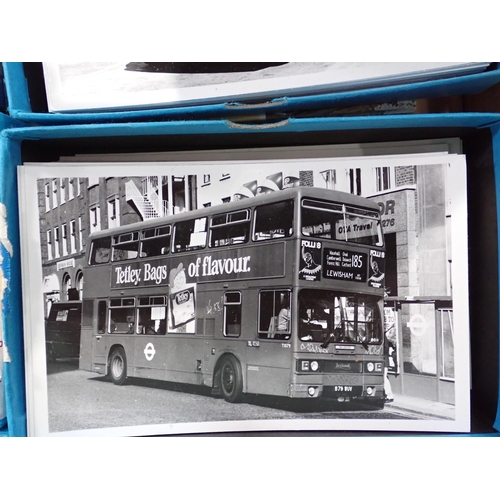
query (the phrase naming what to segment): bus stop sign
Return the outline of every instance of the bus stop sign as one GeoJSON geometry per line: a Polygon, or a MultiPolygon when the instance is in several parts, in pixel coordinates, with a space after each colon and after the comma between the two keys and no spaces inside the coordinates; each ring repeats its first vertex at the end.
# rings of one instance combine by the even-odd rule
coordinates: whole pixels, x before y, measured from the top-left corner
{"type": "Polygon", "coordinates": [[[406,324],[410,329],[411,333],[416,336],[422,336],[426,333],[427,329],[427,322],[425,318],[422,314],[414,314],[410,317],[410,321],[406,324]]]}

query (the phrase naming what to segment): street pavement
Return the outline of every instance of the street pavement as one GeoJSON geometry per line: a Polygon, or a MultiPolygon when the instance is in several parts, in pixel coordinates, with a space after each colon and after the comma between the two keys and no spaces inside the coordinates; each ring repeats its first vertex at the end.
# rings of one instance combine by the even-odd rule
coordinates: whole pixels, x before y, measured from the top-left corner
{"type": "Polygon", "coordinates": [[[386,403],[386,408],[405,410],[430,417],[436,417],[442,419],[454,420],[455,416],[455,406],[448,404],[411,397],[398,394],[394,394],[394,401],[390,403],[386,403]]]}

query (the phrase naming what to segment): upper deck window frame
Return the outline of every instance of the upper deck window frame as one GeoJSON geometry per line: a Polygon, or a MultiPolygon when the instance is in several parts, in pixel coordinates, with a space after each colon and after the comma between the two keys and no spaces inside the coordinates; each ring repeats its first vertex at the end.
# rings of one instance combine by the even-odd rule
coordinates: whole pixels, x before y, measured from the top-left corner
{"type": "Polygon", "coordinates": [[[172,238],[172,224],[158,226],[140,230],[140,247],[139,258],[146,258],[155,257],[168,254],[171,252],[172,238]],[[150,247],[153,251],[153,253],[146,251],[146,247],[150,247]]]}
{"type": "Polygon", "coordinates": [[[208,216],[203,216],[199,217],[195,217],[177,222],[173,225],[172,252],[175,253],[180,253],[194,251],[203,249],[207,247],[208,221],[208,216]],[[199,244],[196,243],[196,239],[200,239],[199,244]],[[189,243],[187,243],[187,238],[189,235],[189,243]],[[204,243],[201,243],[202,238],[204,243]]]}
{"type": "Polygon", "coordinates": [[[294,198],[289,198],[272,202],[255,207],[253,214],[252,241],[266,241],[274,239],[279,239],[291,237],[294,233],[294,222],[296,218],[295,211],[295,202],[294,198]],[[283,227],[279,227],[275,220],[280,218],[284,218],[283,223],[283,227]],[[292,219],[287,221],[287,216],[292,219]],[[283,204],[283,208],[278,206],[283,204]]]}
{"type": "Polygon", "coordinates": [[[333,202],[305,197],[301,199],[300,207],[301,209],[301,218],[300,231],[301,235],[309,238],[314,237],[343,243],[356,244],[367,246],[373,246],[382,247],[384,243],[381,227],[381,221],[380,214],[376,209],[365,208],[338,202],[333,202]],[[328,227],[323,227],[323,232],[319,227],[322,224],[314,224],[314,222],[308,226],[305,225],[304,218],[304,210],[323,212],[340,215],[344,223],[344,228],[349,227],[348,220],[349,217],[359,217],[365,220],[370,220],[375,222],[377,226],[372,235],[373,238],[377,237],[377,241],[370,243],[348,238],[348,231],[344,231],[345,238],[336,238],[332,227],[331,220],[328,227]],[[312,229],[316,227],[320,229],[316,232],[312,229]]]}
{"type": "Polygon", "coordinates": [[[234,245],[248,243],[250,235],[251,215],[251,210],[248,208],[223,213],[215,215],[210,218],[209,237],[208,243],[210,248],[234,245]]]}
{"type": "Polygon", "coordinates": [[[132,260],[136,259],[139,255],[139,231],[128,231],[128,232],[117,234],[112,237],[112,262],[118,262],[128,260],[132,260]],[[135,252],[135,254],[119,254],[123,251],[128,252],[135,252]]]}

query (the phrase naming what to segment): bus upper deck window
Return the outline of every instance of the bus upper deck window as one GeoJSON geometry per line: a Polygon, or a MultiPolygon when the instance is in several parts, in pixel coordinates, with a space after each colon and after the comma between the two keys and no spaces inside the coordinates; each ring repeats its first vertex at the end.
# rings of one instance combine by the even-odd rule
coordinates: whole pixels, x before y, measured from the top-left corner
{"type": "Polygon", "coordinates": [[[215,216],[211,219],[210,242],[209,240],[210,247],[215,247],[239,244],[248,242],[250,223],[250,210],[240,210],[240,211],[223,214],[215,216]]]}
{"type": "Polygon", "coordinates": [[[180,252],[190,250],[197,250],[205,247],[207,234],[207,217],[194,219],[178,222],[175,226],[173,250],[176,252],[180,252]]]}
{"type": "Polygon", "coordinates": [[[137,257],[139,252],[139,234],[136,230],[135,232],[118,235],[113,237],[113,248],[112,261],[119,261],[133,259],[137,257]]]}
{"type": "Polygon", "coordinates": [[[169,253],[171,240],[171,226],[165,226],[163,227],[153,228],[147,229],[142,231],[141,236],[142,240],[141,245],[140,257],[149,257],[163,255],[169,253]]]}
{"type": "Polygon", "coordinates": [[[293,199],[261,206],[256,208],[255,213],[255,220],[253,237],[255,241],[266,240],[291,236],[293,232],[293,199]]]}
{"type": "Polygon", "coordinates": [[[383,240],[379,213],[373,210],[354,207],[320,200],[302,199],[301,216],[301,231],[304,236],[369,245],[382,246],[383,240]]]}
{"type": "Polygon", "coordinates": [[[105,237],[103,238],[97,239],[92,242],[91,254],[90,259],[90,265],[102,264],[109,262],[110,258],[111,248],[111,237],[105,237]]]}

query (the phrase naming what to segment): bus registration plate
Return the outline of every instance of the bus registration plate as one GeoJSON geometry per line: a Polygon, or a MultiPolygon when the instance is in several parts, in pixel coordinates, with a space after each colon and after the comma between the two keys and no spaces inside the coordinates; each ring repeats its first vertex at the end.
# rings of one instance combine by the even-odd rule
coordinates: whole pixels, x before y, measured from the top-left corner
{"type": "Polygon", "coordinates": [[[345,385],[335,385],[334,388],[334,392],[348,393],[352,393],[353,391],[353,386],[345,385]]]}

